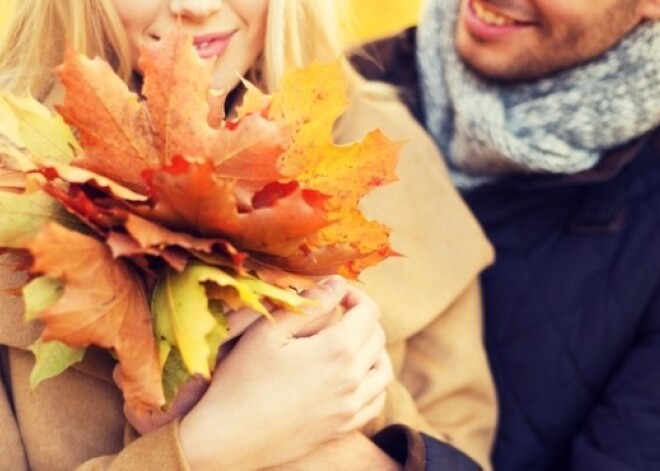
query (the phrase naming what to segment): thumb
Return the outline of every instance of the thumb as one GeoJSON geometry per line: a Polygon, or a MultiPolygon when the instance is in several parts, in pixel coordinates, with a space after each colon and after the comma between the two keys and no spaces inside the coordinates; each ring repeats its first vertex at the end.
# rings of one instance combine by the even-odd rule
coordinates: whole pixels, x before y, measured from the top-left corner
{"type": "Polygon", "coordinates": [[[227,314],[229,336],[223,342],[227,342],[241,335],[253,324],[263,318],[263,314],[248,308],[244,308],[237,311],[233,311],[227,314]]]}
{"type": "Polygon", "coordinates": [[[274,322],[265,321],[273,329],[280,332],[286,338],[311,336],[332,323],[335,314],[341,310],[342,300],[346,297],[348,287],[346,282],[341,276],[332,276],[319,283],[316,287],[308,289],[303,293],[304,297],[312,301],[309,305],[305,306],[300,313],[278,310],[273,313],[274,322]]]}

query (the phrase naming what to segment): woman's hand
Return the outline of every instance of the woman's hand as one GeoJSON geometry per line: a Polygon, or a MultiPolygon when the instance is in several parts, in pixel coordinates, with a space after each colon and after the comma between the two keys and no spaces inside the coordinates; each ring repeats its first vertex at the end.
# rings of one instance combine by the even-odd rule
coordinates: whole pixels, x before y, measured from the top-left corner
{"type": "Polygon", "coordinates": [[[384,333],[378,322],[379,310],[373,301],[356,289],[347,287],[341,278],[333,277],[317,289],[310,290],[306,295],[316,300],[316,304],[303,315],[276,311],[274,324],[263,318],[247,329],[235,347],[219,365],[207,393],[182,421],[180,429],[182,445],[193,471],[211,469],[253,470],[287,463],[306,455],[322,444],[359,430],[379,414],[384,404],[385,389],[392,379],[391,365],[385,349],[384,333]],[[338,305],[344,308],[345,314],[333,324],[325,327],[338,305]]]}
{"type": "MultiPolygon", "coordinates": [[[[179,389],[175,398],[169,408],[165,411],[159,408],[145,409],[132,409],[128,404],[124,403],[124,414],[130,424],[141,434],[147,434],[187,414],[201,399],[209,387],[210,382],[201,376],[197,376],[190,380],[179,389]]],[[[219,358],[227,354],[230,350],[236,338],[240,337],[247,328],[262,317],[261,313],[248,309],[244,309],[228,314],[229,336],[225,340],[219,353],[219,358]]],[[[113,376],[115,381],[120,388],[122,387],[119,371],[119,364],[114,369],[113,376]]]]}
{"type": "MultiPolygon", "coordinates": [[[[176,397],[168,409],[152,408],[148,409],[144,408],[138,409],[131,408],[128,404],[124,403],[124,414],[130,424],[141,434],[147,434],[184,416],[198,403],[208,388],[211,382],[200,376],[192,378],[178,390],[176,397]]],[[[231,351],[237,339],[253,324],[263,318],[262,314],[248,308],[228,313],[228,328],[229,334],[220,348],[218,355],[219,361],[231,351]]],[[[310,315],[307,319],[304,326],[296,335],[300,338],[314,334],[337,321],[342,314],[342,309],[338,305],[334,310],[324,314],[310,315]]],[[[114,380],[121,389],[122,387],[119,365],[116,365],[113,374],[114,380]]],[[[269,311],[273,312],[273,307],[269,305],[269,311]]],[[[311,292],[307,297],[314,296],[311,292]]]]}

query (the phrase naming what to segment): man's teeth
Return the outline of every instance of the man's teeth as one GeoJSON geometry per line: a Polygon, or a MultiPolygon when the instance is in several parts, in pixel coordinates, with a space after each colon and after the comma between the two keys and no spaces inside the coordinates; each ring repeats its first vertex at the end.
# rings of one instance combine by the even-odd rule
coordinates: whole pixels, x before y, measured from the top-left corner
{"type": "Polygon", "coordinates": [[[208,47],[211,45],[212,41],[205,41],[207,42],[203,42],[195,44],[195,47],[198,49],[203,49],[208,47]]]}
{"type": "Polygon", "coordinates": [[[473,0],[473,8],[476,15],[479,19],[488,24],[495,26],[505,26],[512,25],[516,24],[516,21],[504,16],[497,13],[484,7],[479,0],[473,0]]]}

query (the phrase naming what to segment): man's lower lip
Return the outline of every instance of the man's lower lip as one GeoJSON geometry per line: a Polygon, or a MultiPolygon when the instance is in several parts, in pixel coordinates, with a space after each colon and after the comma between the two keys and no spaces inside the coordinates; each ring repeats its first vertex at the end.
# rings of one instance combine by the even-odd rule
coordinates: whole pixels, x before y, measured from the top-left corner
{"type": "Polygon", "coordinates": [[[203,45],[199,44],[196,44],[195,47],[200,58],[204,59],[208,59],[213,57],[220,56],[225,51],[229,44],[232,38],[225,38],[223,39],[214,39],[203,45]]]}
{"type": "Polygon", "coordinates": [[[461,15],[468,31],[474,36],[483,40],[493,40],[502,38],[509,35],[513,34],[530,27],[530,25],[519,24],[509,25],[492,25],[485,22],[476,15],[472,2],[475,0],[465,0],[463,4],[461,15]]]}

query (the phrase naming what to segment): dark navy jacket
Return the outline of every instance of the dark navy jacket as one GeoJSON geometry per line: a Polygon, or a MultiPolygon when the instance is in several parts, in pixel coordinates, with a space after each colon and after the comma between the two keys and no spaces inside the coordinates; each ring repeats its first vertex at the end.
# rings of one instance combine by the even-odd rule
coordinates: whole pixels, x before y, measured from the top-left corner
{"type": "MultiPolygon", "coordinates": [[[[514,178],[463,195],[496,248],[496,263],[482,275],[486,322],[486,344],[500,400],[501,418],[493,457],[496,471],[660,471],[660,131],[609,153],[594,170],[566,177],[514,178]]],[[[421,117],[420,103],[415,89],[414,32],[410,31],[396,40],[381,43],[376,50],[385,65],[379,69],[360,59],[357,65],[372,78],[383,79],[401,86],[404,97],[417,117],[421,117]]]]}
{"type": "Polygon", "coordinates": [[[659,471],[660,465],[660,139],[647,136],[628,156],[616,155],[609,159],[633,159],[604,181],[566,181],[506,182],[465,195],[467,200],[496,249],[497,262],[483,274],[487,340],[487,348],[498,391],[501,419],[494,458],[497,470],[659,471]]]}

